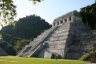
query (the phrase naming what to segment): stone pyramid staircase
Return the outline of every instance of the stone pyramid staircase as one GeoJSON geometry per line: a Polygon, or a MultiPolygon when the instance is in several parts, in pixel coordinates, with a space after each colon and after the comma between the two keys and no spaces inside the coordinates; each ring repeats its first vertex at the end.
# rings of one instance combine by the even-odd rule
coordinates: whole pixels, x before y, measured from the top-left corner
{"type": "Polygon", "coordinates": [[[19,56],[27,57],[34,56],[35,53],[35,56],[42,57],[42,53],[46,52],[44,51],[43,50],[49,51],[51,54],[55,52],[59,54],[64,56],[64,50],[67,39],[69,36],[68,37],[70,25],[70,23],[68,22],[61,25],[57,26],[55,26],[53,27],[48,30],[47,30],[40,35],[31,42],[29,43],[31,44],[26,45],[18,55],[19,56]],[[46,49],[47,47],[47,50],[46,49]]]}
{"type": "Polygon", "coordinates": [[[44,46],[43,41],[47,38],[48,38],[49,35],[59,27],[53,27],[47,30],[42,33],[40,34],[42,35],[40,35],[31,42],[29,43],[31,44],[26,45],[20,52],[18,55],[18,56],[29,57],[33,55],[38,49],[42,48],[43,44],[44,46]]]}
{"type": "Polygon", "coordinates": [[[46,43],[46,45],[43,49],[39,51],[38,56],[38,57],[51,58],[52,54],[58,54],[60,56],[64,57],[64,49],[66,45],[67,40],[69,36],[68,35],[69,33],[70,23],[66,22],[68,23],[63,24],[59,26],[58,27],[50,36],[50,37],[45,40],[44,43],[46,43]],[[47,52],[47,53],[46,54],[46,52],[47,52]],[[44,55],[44,53],[45,53],[45,54],[44,55]]]}

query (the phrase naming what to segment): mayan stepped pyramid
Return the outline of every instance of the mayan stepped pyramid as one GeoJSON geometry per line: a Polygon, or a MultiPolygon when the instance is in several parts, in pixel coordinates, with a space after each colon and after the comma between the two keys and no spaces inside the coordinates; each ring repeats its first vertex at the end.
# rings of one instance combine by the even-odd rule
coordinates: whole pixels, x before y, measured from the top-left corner
{"type": "Polygon", "coordinates": [[[54,18],[53,24],[51,28],[45,31],[31,42],[22,49],[18,55],[18,56],[25,57],[30,57],[34,56],[32,57],[48,58],[56,58],[54,57],[62,58],[73,59],[77,59],[81,57],[84,53],[85,51],[82,46],[82,43],[80,41],[81,36],[83,33],[87,33],[89,30],[89,29],[82,21],[82,19],[79,13],[80,12],[75,11],[71,11],[73,12],[70,12],[59,17],[55,19],[54,18]]]}

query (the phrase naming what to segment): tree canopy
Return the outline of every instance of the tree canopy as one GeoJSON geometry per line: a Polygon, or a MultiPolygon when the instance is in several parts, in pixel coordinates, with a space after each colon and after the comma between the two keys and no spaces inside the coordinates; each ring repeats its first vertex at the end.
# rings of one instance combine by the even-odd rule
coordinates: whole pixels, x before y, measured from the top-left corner
{"type": "Polygon", "coordinates": [[[5,26],[1,29],[1,32],[3,40],[4,41],[10,45],[11,46],[13,47],[10,47],[14,50],[15,48],[16,51],[14,52],[18,52],[21,48],[27,44],[32,40],[35,38],[45,30],[50,28],[52,26],[48,24],[50,23],[48,23],[43,19],[39,16],[35,15],[31,15],[29,16],[28,16],[21,18],[17,21],[14,23],[16,23],[15,26],[11,25],[5,26]]]}
{"type": "Polygon", "coordinates": [[[13,22],[16,15],[16,6],[14,5],[12,0],[0,0],[0,17],[1,21],[0,19],[1,24],[0,22],[1,25],[6,25],[7,24],[8,26],[9,22],[13,22]]]}
{"type": "Polygon", "coordinates": [[[80,12],[82,16],[83,20],[84,23],[88,25],[93,29],[96,29],[96,3],[93,4],[82,8],[80,12]]]}
{"type": "Polygon", "coordinates": [[[16,25],[14,29],[15,36],[18,37],[28,39],[32,38],[31,39],[35,37],[45,30],[46,29],[48,29],[52,26],[50,25],[43,19],[39,16],[35,15],[29,15],[31,16],[27,16],[18,20],[16,23],[16,25]]]}
{"type": "Polygon", "coordinates": [[[35,4],[38,2],[44,1],[42,0],[29,0],[31,1],[35,4]]]}
{"type": "MultiPolygon", "coordinates": [[[[2,26],[7,25],[12,22],[13,22],[15,17],[16,17],[16,6],[14,5],[12,0],[0,0],[0,25],[2,26]]],[[[44,1],[42,0],[29,0],[31,1],[35,4],[38,2],[44,1]]]]}

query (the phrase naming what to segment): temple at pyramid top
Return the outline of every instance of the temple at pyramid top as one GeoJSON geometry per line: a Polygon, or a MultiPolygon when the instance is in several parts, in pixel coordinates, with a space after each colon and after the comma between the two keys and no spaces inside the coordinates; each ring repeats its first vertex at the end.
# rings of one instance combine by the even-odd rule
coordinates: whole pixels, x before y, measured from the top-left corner
{"type": "Polygon", "coordinates": [[[67,22],[69,22],[69,23],[74,21],[75,20],[83,21],[82,20],[80,13],[75,10],[73,11],[72,11],[59,17],[55,19],[54,18],[53,25],[54,26],[56,26],[61,25],[67,22]]]}

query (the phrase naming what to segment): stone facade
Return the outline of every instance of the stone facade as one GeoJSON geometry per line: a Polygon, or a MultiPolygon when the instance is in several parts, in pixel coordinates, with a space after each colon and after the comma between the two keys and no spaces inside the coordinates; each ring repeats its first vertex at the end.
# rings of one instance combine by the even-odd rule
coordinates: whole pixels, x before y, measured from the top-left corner
{"type": "MultiPolygon", "coordinates": [[[[96,47],[96,30],[92,30],[87,33],[82,34],[80,42],[81,42],[83,46],[82,45],[83,49],[87,52],[84,53],[94,50],[94,47],[96,47]]],[[[96,51],[96,48],[95,49],[96,51]]]]}
{"type": "Polygon", "coordinates": [[[29,57],[34,56],[44,58],[57,58],[55,57],[60,58],[74,59],[78,59],[79,58],[84,54],[85,50],[83,48],[85,47],[81,47],[84,45],[81,42],[81,35],[90,31],[89,27],[86,26],[82,21],[82,19],[80,15],[77,11],[74,11],[70,12],[62,16],[57,18],[53,21],[53,25],[52,28],[51,28],[47,30],[36,38],[31,42],[29,43],[31,44],[26,45],[25,48],[24,47],[18,55],[19,56],[29,57]]]}

